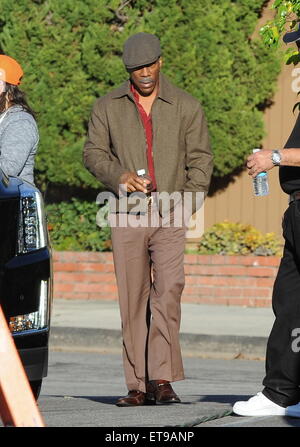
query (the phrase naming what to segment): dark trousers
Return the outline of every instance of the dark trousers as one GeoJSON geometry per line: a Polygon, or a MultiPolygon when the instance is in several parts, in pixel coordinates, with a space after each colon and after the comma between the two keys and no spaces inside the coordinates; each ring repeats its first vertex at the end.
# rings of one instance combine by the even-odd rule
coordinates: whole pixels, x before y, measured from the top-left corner
{"type": "Polygon", "coordinates": [[[263,393],[272,401],[284,407],[298,403],[300,400],[300,358],[300,337],[300,200],[296,200],[290,204],[284,214],[282,226],[285,243],[283,255],[274,285],[272,302],[274,314],[276,318],[268,340],[266,356],[266,375],[263,381],[264,388],[263,393]]]}

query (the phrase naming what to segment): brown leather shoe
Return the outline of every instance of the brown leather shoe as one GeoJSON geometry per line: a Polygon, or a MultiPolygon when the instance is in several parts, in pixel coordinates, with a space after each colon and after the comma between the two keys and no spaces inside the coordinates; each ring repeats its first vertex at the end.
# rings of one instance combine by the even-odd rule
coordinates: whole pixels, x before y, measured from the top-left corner
{"type": "Polygon", "coordinates": [[[117,406],[122,407],[141,406],[145,404],[145,399],[146,393],[143,392],[138,390],[129,390],[128,395],[124,397],[119,399],[116,403],[117,406]]]}
{"type": "Polygon", "coordinates": [[[171,385],[168,381],[164,380],[153,380],[148,383],[147,386],[146,400],[149,402],[154,400],[158,405],[163,404],[180,403],[181,401],[180,399],[174,391],[171,385]]]}

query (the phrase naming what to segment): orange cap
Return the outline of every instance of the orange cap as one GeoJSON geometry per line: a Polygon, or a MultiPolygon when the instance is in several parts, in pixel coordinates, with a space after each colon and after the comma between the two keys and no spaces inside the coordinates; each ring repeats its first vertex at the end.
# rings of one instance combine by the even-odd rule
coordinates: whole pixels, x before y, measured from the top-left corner
{"type": "Polygon", "coordinates": [[[21,67],[18,62],[14,59],[8,56],[4,55],[0,55],[0,80],[7,82],[14,85],[19,85],[22,77],[23,75],[23,71],[21,67]]]}

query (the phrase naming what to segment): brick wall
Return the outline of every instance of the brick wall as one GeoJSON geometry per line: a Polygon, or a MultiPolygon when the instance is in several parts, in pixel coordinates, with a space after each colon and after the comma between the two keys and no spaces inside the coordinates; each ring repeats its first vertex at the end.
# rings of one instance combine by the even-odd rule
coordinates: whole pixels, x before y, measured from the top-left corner
{"type": "MultiPolygon", "coordinates": [[[[211,255],[203,255],[185,254],[185,261],[186,283],[182,298],[183,302],[230,305],[261,306],[271,306],[272,288],[280,260],[278,257],[233,256],[211,255]]],[[[75,299],[92,299],[117,300],[117,289],[114,270],[112,253],[74,252],[53,252],[54,282],[54,298],[75,299]]]]}

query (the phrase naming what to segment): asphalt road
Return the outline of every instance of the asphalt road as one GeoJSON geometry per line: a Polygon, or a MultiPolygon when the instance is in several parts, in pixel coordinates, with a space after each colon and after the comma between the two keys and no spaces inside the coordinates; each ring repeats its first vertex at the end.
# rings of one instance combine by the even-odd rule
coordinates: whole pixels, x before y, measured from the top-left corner
{"type": "Polygon", "coordinates": [[[133,427],[248,427],[300,427],[300,419],[277,417],[247,418],[230,415],[231,406],[236,400],[245,399],[261,390],[261,383],[264,373],[264,362],[238,359],[231,360],[189,357],[184,358],[186,380],[174,384],[174,388],[181,398],[183,403],[169,406],[148,406],[129,408],[120,408],[114,405],[117,398],[127,393],[124,382],[121,357],[119,353],[110,353],[102,354],[98,352],[55,351],[50,351],[48,378],[44,379],[41,395],[39,399],[39,407],[47,427],[110,427],[106,433],[118,434],[118,430],[133,427]]]}

